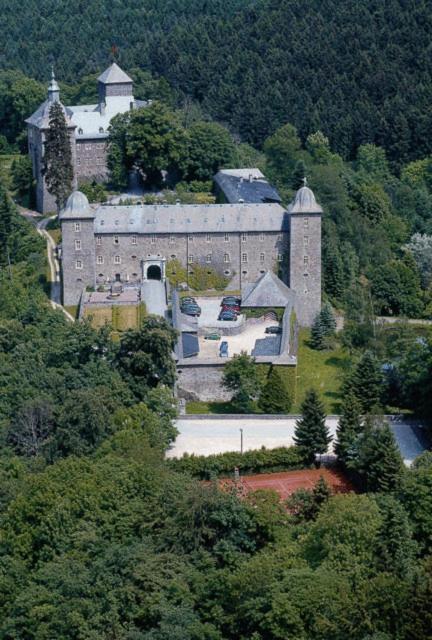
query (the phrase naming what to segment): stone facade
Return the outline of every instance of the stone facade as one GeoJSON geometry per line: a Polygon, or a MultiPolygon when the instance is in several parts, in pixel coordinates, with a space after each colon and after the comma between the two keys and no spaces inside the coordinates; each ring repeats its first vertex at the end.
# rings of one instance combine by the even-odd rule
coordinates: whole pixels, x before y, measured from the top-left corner
{"type": "Polygon", "coordinates": [[[278,204],[175,205],[157,206],[144,205],[126,206],[103,205],[92,209],[82,193],[74,191],[60,217],[62,229],[62,260],[64,305],[78,305],[83,289],[117,282],[139,285],[147,278],[164,279],[165,262],[176,259],[191,272],[196,264],[206,266],[230,278],[230,287],[242,290],[254,283],[267,272],[278,272],[294,292],[295,308],[299,324],[310,327],[321,306],[321,211],[310,189],[302,187],[287,211],[278,204]]]}
{"type": "MultiPolygon", "coordinates": [[[[107,142],[109,125],[114,116],[148,104],[134,99],[133,92],[133,81],[114,63],[98,78],[98,87],[99,103],[92,105],[62,106],[70,134],[75,186],[93,180],[100,182],[108,178],[107,164],[107,142]]],[[[54,198],[48,191],[42,174],[45,134],[49,126],[49,111],[54,101],[60,103],[60,89],[53,75],[49,86],[47,99],[26,122],[28,130],[28,147],[33,169],[33,174],[36,181],[36,196],[37,210],[44,213],[56,210],[54,198]]]]}

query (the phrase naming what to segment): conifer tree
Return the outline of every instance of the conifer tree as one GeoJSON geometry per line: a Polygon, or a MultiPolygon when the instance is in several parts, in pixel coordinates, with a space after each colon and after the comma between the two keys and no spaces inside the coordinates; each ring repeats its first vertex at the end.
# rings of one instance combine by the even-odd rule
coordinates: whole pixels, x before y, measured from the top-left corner
{"type": "Polygon", "coordinates": [[[289,395],[286,387],[278,371],[277,367],[272,366],[265,384],[260,395],[258,405],[263,412],[271,414],[281,414],[286,413],[290,410],[292,401],[289,395]]]}
{"type": "Polygon", "coordinates": [[[337,441],[334,448],[339,460],[342,464],[346,464],[350,457],[353,453],[353,449],[355,442],[362,430],[361,415],[361,407],[357,399],[352,393],[348,393],[345,397],[342,407],[342,410],[337,429],[337,441]]]}
{"type": "Polygon", "coordinates": [[[356,366],[354,372],[350,377],[345,385],[345,392],[351,391],[358,400],[364,413],[371,411],[374,407],[379,406],[383,388],[383,376],[378,362],[375,356],[369,351],[366,351],[356,366]]]}
{"type": "Polygon", "coordinates": [[[324,338],[325,340],[325,333],[324,328],[321,321],[321,314],[319,313],[315,318],[311,328],[310,346],[314,349],[320,350],[325,348],[324,338]]]}
{"type": "Polygon", "coordinates": [[[331,305],[327,302],[322,309],[320,313],[320,317],[322,326],[324,330],[325,336],[331,336],[335,334],[336,330],[336,321],[331,305]]]}
{"type": "Polygon", "coordinates": [[[305,463],[310,464],[314,462],[316,454],[323,454],[327,452],[329,444],[333,438],[329,434],[325,421],[326,416],[323,405],[314,389],[310,389],[307,393],[301,407],[302,417],[296,423],[294,439],[295,444],[300,448],[305,463]]]}
{"type": "Polygon", "coordinates": [[[393,434],[387,422],[379,419],[375,416],[368,416],[365,421],[363,432],[356,442],[356,453],[348,463],[348,467],[356,471],[362,479],[366,491],[386,492],[395,490],[400,480],[403,469],[403,462],[393,434]]]}
{"type": "Polygon", "coordinates": [[[295,166],[293,171],[292,182],[292,188],[296,190],[300,189],[304,184],[304,179],[307,173],[307,168],[303,160],[298,160],[295,166]]]}
{"type": "Polygon", "coordinates": [[[0,265],[5,266],[8,262],[8,253],[13,224],[13,216],[14,206],[3,185],[0,185],[0,265]]]}
{"type": "Polygon", "coordinates": [[[47,187],[49,193],[54,196],[58,213],[64,205],[68,196],[72,189],[73,177],[72,155],[70,139],[66,121],[61,104],[58,102],[54,102],[49,111],[49,128],[46,133],[42,173],[44,177],[47,187]]]}

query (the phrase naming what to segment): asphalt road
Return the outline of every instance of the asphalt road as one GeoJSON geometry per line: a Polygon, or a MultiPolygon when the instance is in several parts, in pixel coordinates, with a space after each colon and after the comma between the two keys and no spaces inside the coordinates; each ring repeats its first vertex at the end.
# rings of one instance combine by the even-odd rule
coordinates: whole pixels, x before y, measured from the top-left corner
{"type": "MultiPolygon", "coordinates": [[[[271,448],[292,445],[295,426],[297,417],[266,418],[258,417],[219,417],[212,419],[205,417],[194,418],[183,416],[175,422],[179,434],[171,449],[167,452],[167,457],[180,457],[185,453],[200,455],[207,455],[240,450],[241,428],[243,432],[243,446],[244,450],[258,449],[262,447],[271,448]]],[[[390,420],[390,424],[400,448],[405,464],[409,466],[412,462],[425,448],[417,435],[415,425],[408,421],[396,421],[390,420]]],[[[327,422],[331,435],[335,435],[338,417],[328,417],[327,422]]]]}

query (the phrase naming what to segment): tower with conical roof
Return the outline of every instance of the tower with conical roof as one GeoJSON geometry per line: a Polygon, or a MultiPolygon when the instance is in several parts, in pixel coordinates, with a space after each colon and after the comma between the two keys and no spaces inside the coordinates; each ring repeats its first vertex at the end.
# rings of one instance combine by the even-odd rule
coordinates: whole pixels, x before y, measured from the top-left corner
{"type": "Polygon", "coordinates": [[[290,226],[289,287],[296,291],[296,313],[300,326],[310,326],[321,308],[321,222],[323,210],[316,201],[313,191],[306,185],[308,180],[304,179],[304,185],[297,192],[294,200],[288,208],[290,226]]]}
{"type": "Polygon", "coordinates": [[[54,103],[59,103],[62,107],[70,137],[71,143],[72,161],[75,166],[75,142],[74,144],[76,126],[72,121],[70,111],[61,103],[60,96],[60,89],[55,77],[54,68],[51,71],[51,78],[47,92],[47,98],[32,115],[25,121],[28,129],[28,147],[33,169],[33,173],[36,183],[36,207],[38,211],[45,213],[55,211],[56,207],[54,196],[48,192],[42,172],[44,149],[46,133],[49,128],[50,110],[54,103]]]}

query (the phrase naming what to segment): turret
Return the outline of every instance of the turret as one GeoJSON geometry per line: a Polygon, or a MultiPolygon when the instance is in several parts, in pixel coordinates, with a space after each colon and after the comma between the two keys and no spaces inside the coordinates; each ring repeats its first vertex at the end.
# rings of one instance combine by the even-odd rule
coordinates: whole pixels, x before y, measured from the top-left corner
{"type": "Polygon", "coordinates": [[[296,291],[296,308],[297,318],[301,326],[311,326],[315,317],[321,308],[321,221],[323,210],[316,201],[313,191],[307,185],[306,177],[303,186],[298,190],[294,200],[288,208],[290,223],[290,271],[289,284],[290,288],[296,291]]]}
{"type": "Polygon", "coordinates": [[[82,192],[74,191],[68,198],[65,208],[61,211],[60,216],[62,235],[62,256],[63,304],[68,305],[78,305],[82,292],[87,287],[95,287],[95,251],[94,224],[95,214],[86,196],[82,192]]]}

